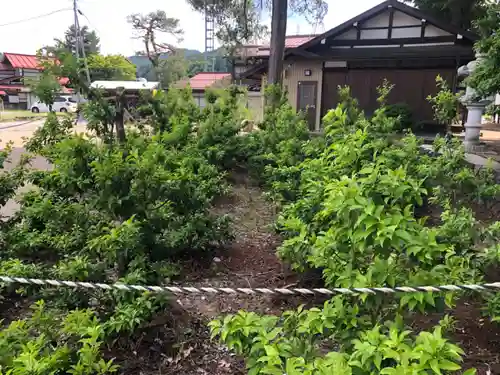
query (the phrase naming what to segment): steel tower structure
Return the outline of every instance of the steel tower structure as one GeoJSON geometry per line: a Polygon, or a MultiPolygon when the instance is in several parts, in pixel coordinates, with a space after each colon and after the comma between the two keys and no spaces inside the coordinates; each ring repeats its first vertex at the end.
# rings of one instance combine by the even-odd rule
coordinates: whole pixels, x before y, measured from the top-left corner
{"type": "Polygon", "coordinates": [[[205,0],[205,63],[205,71],[214,71],[215,67],[215,56],[212,55],[215,50],[215,18],[213,9],[214,7],[214,0],[205,0]]]}

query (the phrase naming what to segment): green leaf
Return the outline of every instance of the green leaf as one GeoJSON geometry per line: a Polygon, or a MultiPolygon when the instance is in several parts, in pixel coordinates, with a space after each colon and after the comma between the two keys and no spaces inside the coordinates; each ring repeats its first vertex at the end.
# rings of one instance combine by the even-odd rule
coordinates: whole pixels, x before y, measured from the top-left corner
{"type": "Polygon", "coordinates": [[[470,369],[466,370],[463,374],[464,375],[476,375],[477,373],[476,369],[470,369]]]}
{"type": "Polygon", "coordinates": [[[275,357],[279,356],[279,353],[275,347],[271,345],[265,345],[264,348],[267,356],[271,357],[275,357]]]}
{"type": "Polygon", "coordinates": [[[440,360],[439,362],[439,366],[442,370],[455,371],[462,369],[460,368],[462,367],[457,364],[448,360],[440,360]]]}

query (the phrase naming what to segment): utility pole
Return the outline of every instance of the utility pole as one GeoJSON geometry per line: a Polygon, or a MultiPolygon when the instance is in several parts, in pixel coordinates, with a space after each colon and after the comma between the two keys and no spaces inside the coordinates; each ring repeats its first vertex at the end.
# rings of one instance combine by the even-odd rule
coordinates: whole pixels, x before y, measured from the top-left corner
{"type": "MultiPolygon", "coordinates": [[[[79,19],[78,15],[80,12],[78,8],[77,0],[73,0],[74,25],[75,49],[75,56],[77,63],[77,67],[79,66],[80,52],[79,48],[81,48],[82,54],[85,70],[87,81],[89,88],[91,84],[91,80],[87,62],[85,49],[82,36],[80,30],[79,19]]],[[[81,93],[79,88],[77,88],[77,101],[79,105],[81,101],[81,93]]]]}
{"type": "Polygon", "coordinates": [[[205,71],[213,72],[215,69],[215,57],[213,54],[215,50],[215,20],[214,9],[215,5],[213,0],[205,0],[205,49],[204,53],[205,61],[205,71]]]}
{"type": "MultiPolygon", "coordinates": [[[[77,72],[79,73],[78,69],[79,59],[79,34],[78,17],[78,13],[77,0],[73,0],[74,25],[75,48],[75,52],[74,50],[76,60],[77,72]]],[[[77,94],[77,105],[80,105],[81,99],[80,90],[77,86],[76,88],[77,94]]],[[[78,115],[76,120],[77,122],[78,120],[78,115]]]]}
{"type": "MultiPolygon", "coordinates": [[[[87,82],[90,88],[91,82],[91,80],[87,62],[87,60],[84,43],[83,38],[80,27],[78,17],[77,18],[77,19],[78,40],[81,41],[82,57],[83,57],[85,73],[86,73],[87,82]]],[[[78,9],[78,13],[82,13],[79,11],[78,9]]],[[[77,43],[77,46],[81,44],[77,43]]]]}
{"type": "Polygon", "coordinates": [[[74,27],[75,47],[75,56],[78,61],[79,58],[79,48],[78,50],[79,42],[79,37],[78,18],[78,13],[77,0],[73,0],[73,4],[74,22],[74,27]]]}

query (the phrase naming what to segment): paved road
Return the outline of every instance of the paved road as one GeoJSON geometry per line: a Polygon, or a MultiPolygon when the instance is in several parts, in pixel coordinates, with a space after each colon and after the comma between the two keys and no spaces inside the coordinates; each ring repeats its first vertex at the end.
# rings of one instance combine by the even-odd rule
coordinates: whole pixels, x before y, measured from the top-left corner
{"type": "Polygon", "coordinates": [[[32,121],[22,121],[4,122],[0,123],[0,148],[2,148],[9,142],[13,142],[15,147],[22,147],[24,143],[23,138],[29,138],[37,128],[43,125],[43,120],[36,120],[32,121]]]}
{"type": "MultiPolygon", "coordinates": [[[[43,124],[44,120],[26,121],[22,121],[4,122],[0,123],[0,150],[9,142],[13,142],[13,149],[8,161],[4,165],[4,169],[8,171],[18,164],[22,154],[26,152],[23,146],[24,142],[23,138],[29,138],[37,128],[43,124]]],[[[9,200],[5,206],[0,208],[0,216],[9,216],[18,210],[19,205],[13,200],[9,200]]],[[[50,168],[50,165],[45,158],[39,156],[32,159],[30,168],[42,170],[46,170],[50,168]]],[[[85,123],[79,123],[76,128],[76,132],[85,132],[85,123]]],[[[20,193],[29,189],[31,186],[26,186],[17,191],[20,193]]]]}

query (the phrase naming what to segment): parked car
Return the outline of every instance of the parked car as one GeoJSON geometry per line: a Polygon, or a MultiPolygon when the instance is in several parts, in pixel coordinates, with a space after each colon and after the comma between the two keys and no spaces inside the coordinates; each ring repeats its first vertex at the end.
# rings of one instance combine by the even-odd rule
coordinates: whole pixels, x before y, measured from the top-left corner
{"type": "MultiPolygon", "coordinates": [[[[71,112],[73,113],[77,111],[77,105],[76,100],[70,97],[60,96],[55,98],[54,105],[53,103],[52,110],[54,112],[71,112]]],[[[37,100],[30,108],[31,112],[36,113],[49,112],[49,107],[45,104],[37,100]]]]}

